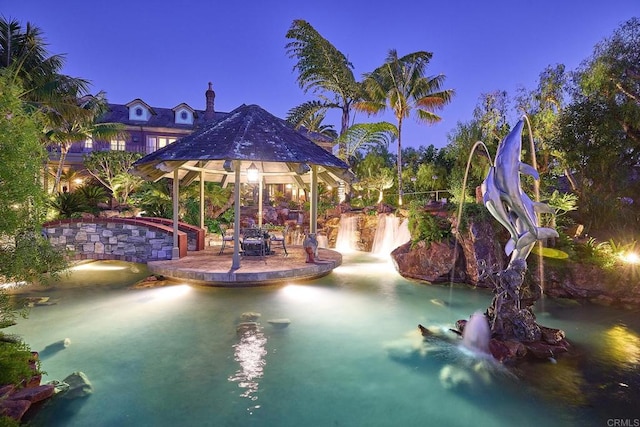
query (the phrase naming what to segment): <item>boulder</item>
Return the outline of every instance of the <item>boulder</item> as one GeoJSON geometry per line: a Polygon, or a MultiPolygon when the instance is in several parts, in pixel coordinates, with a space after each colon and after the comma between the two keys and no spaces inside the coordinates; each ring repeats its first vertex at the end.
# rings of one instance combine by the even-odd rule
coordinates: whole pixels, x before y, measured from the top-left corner
{"type": "MultiPolygon", "coordinates": [[[[60,395],[66,399],[73,399],[78,398],[85,397],[93,393],[93,387],[88,378],[83,372],[78,371],[71,374],[64,379],[63,382],[69,385],[69,389],[65,392],[60,395]]],[[[51,384],[52,388],[55,387],[51,384]]]]}
{"type": "Polygon", "coordinates": [[[11,400],[24,400],[33,403],[41,401],[50,397],[54,394],[55,386],[48,384],[40,385],[40,386],[24,388],[17,391],[10,395],[8,399],[11,400]]]}
{"type": "Polygon", "coordinates": [[[0,402],[0,415],[6,416],[15,420],[19,422],[31,406],[31,402],[24,400],[5,400],[0,402]]]}
{"type": "Polygon", "coordinates": [[[290,319],[286,318],[279,318],[277,319],[271,319],[267,321],[267,322],[275,327],[280,328],[284,328],[288,327],[291,322],[290,319]]]}
{"type": "Polygon", "coordinates": [[[245,312],[241,314],[241,321],[244,322],[255,322],[261,317],[261,313],[253,312],[245,312]]]}
{"type": "MultiPolygon", "coordinates": [[[[451,273],[454,266],[456,253],[456,247],[454,243],[448,242],[419,242],[413,248],[411,242],[408,242],[391,251],[391,256],[397,271],[404,277],[422,280],[433,283],[439,283],[451,281],[451,273]]],[[[463,278],[455,276],[454,280],[458,281],[463,278]]]]}
{"type": "Polygon", "coordinates": [[[0,401],[6,399],[9,395],[15,391],[15,385],[11,384],[7,384],[9,385],[0,386],[0,401]]]}

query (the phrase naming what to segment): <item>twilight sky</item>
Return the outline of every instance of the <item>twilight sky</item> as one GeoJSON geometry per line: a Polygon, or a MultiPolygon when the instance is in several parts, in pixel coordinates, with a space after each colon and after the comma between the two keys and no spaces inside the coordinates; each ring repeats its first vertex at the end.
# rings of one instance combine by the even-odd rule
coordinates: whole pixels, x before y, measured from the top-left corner
{"type": "MultiPolygon", "coordinates": [[[[217,111],[229,111],[242,104],[257,104],[283,119],[289,109],[311,98],[297,86],[293,60],[286,56],[285,35],[294,19],[304,19],[351,60],[357,80],[383,63],[389,50],[395,48],[400,55],[420,50],[434,52],[427,71],[429,75],[442,74],[446,75],[446,87],[457,91],[452,103],[439,113],[443,119],[438,125],[418,124],[412,116],[403,125],[403,146],[417,147],[432,144],[439,148],[447,145],[447,135],[458,122],[468,122],[481,94],[503,89],[514,97],[518,87],[533,89],[541,72],[549,65],[564,63],[570,72],[592,54],[594,45],[610,35],[625,21],[640,14],[640,0],[528,0],[517,2],[502,0],[452,0],[448,1],[414,0],[375,1],[345,0],[339,1],[267,0],[224,1],[216,0],[166,1],[119,0],[101,1],[73,0],[0,0],[0,15],[20,21],[25,26],[28,21],[43,29],[50,53],[66,55],[65,74],[91,80],[93,93],[104,89],[110,102],[124,104],[138,97],[154,107],[171,108],[183,102],[196,109],[204,109],[207,84],[212,81],[216,95],[215,106],[217,111]]],[[[390,114],[371,118],[359,113],[355,121],[395,120],[390,114]]],[[[339,129],[339,117],[331,115],[328,122],[339,129]]]]}

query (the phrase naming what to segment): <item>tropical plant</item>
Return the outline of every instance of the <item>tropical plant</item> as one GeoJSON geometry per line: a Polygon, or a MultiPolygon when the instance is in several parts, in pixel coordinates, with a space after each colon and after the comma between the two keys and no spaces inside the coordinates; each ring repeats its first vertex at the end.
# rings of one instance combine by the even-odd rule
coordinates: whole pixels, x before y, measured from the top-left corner
{"type": "Polygon", "coordinates": [[[298,111],[294,109],[294,110],[288,118],[289,121],[299,128],[301,127],[312,133],[315,133],[334,140],[338,135],[333,125],[323,124],[326,116],[326,110],[319,111],[310,114],[306,114],[302,111],[298,111]],[[299,118],[296,114],[300,114],[299,118]]]}
{"type": "MultiPolygon", "coordinates": [[[[336,109],[341,110],[341,121],[340,134],[344,133],[350,124],[350,117],[353,104],[362,98],[362,88],[353,75],[353,66],[344,54],[337,49],[306,21],[302,20],[294,20],[286,35],[287,39],[291,40],[286,46],[288,56],[296,61],[293,69],[298,72],[297,82],[304,93],[311,92],[317,96],[319,100],[308,101],[290,110],[287,117],[288,121],[298,126],[315,114],[324,114],[327,110],[336,109]]],[[[339,145],[338,155],[341,159],[346,159],[346,145],[339,145]]]]}
{"type": "Polygon", "coordinates": [[[127,205],[130,194],[138,189],[144,181],[143,179],[139,177],[126,172],[114,176],[111,182],[113,186],[113,197],[122,205],[127,205]]]}
{"type": "Polygon", "coordinates": [[[424,241],[428,243],[433,242],[440,242],[451,237],[451,227],[449,222],[443,218],[434,215],[424,210],[423,204],[417,201],[412,201],[409,205],[409,212],[408,225],[412,238],[412,243],[416,243],[420,241],[424,241]]]}
{"type": "Polygon", "coordinates": [[[140,159],[143,156],[139,153],[123,151],[94,151],[84,157],[83,164],[87,171],[94,177],[116,197],[123,203],[126,203],[129,195],[132,191],[139,187],[141,180],[133,177],[123,177],[123,175],[129,175],[129,171],[136,160],[140,159]]]}
{"type": "Polygon", "coordinates": [[[86,80],[67,76],[60,73],[64,64],[64,55],[49,55],[44,37],[41,29],[27,22],[24,29],[17,20],[0,17],[0,69],[6,69],[8,78],[10,78],[12,84],[19,83],[22,89],[18,95],[21,100],[45,111],[51,109],[61,112],[65,110],[68,105],[68,93],[86,92],[90,83],[86,80]]]}
{"type": "Polygon", "coordinates": [[[563,166],[572,171],[574,179],[573,185],[580,201],[577,217],[585,226],[590,234],[611,233],[612,228],[621,233],[637,229],[640,213],[637,203],[626,203],[622,201],[640,201],[640,184],[637,179],[637,166],[640,162],[640,127],[638,119],[640,115],[640,42],[640,18],[632,18],[616,29],[611,37],[596,45],[592,56],[585,61],[573,75],[572,100],[563,110],[558,120],[558,135],[551,143],[552,149],[563,154],[563,166]]]}
{"type": "Polygon", "coordinates": [[[21,90],[18,96],[29,108],[39,110],[43,115],[43,138],[46,143],[60,147],[61,157],[53,188],[58,190],[64,163],[68,143],[67,139],[79,133],[68,124],[84,115],[78,110],[86,107],[87,101],[81,98],[87,91],[90,83],[86,80],[72,77],[60,73],[64,64],[64,55],[49,55],[42,31],[28,22],[24,30],[18,21],[0,17],[0,69],[5,70],[5,74],[12,84],[20,83],[21,90]]]}
{"type": "Polygon", "coordinates": [[[103,123],[97,122],[108,109],[105,93],[101,92],[94,96],[82,96],[81,92],[67,94],[77,100],[76,105],[61,111],[51,110],[47,111],[48,125],[46,137],[50,144],[59,150],[58,170],[55,179],[54,188],[58,188],[68,151],[73,143],[89,139],[100,140],[107,140],[114,137],[123,137],[126,133],[122,124],[116,123],[103,123]]]}
{"type": "Polygon", "coordinates": [[[87,212],[89,209],[84,198],[80,192],[60,192],[53,195],[50,204],[51,208],[56,212],[56,218],[69,218],[78,217],[83,212],[87,212]]]}
{"type": "Polygon", "coordinates": [[[442,89],[446,77],[442,74],[435,76],[425,77],[426,68],[432,57],[432,53],[423,51],[414,52],[398,58],[397,50],[391,49],[388,54],[385,63],[370,73],[366,73],[363,84],[367,94],[367,100],[359,102],[356,107],[371,114],[377,114],[387,109],[387,102],[396,119],[398,135],[397,142],[398,203],[402,206],[402,126],[404,119],[410,116],[411,112],[415,109],[417,120],[426,123],[436,123],[442,119],[435,112],[443,108],[452,98],[454,91],[450,89],[442,89]]]}
{"type": "Polygon", "coordinates": [[[79,187],[74,191],[81,196],[85,203],[85,204],[90,211],[95,214],[99,211],[98,204],[108,202],[109,198],[109,194],[104,187],[97,185],[84,185],[79,187]]]}
{"type": "MultiPolygon", "coordinates": [[[[46,217],[47,199],[40,177],[46,154],[39,140],[39,132],[41,115],[36,112],[29,112],[20,98],[22,90],[5,71],[0,69],[0,148],[0,212],[0,280],[8,281],[43,280],[42,271],[55,271],[63,259],[62,255],[53,249],[47,240],[40,238],[40,228],[46,217]],[[21,236],[32,236],[37,245],[32,246],[18,245],[18,241],[24,241],[21,236]],[[22,266],[29,267],[22,270],[22,266]]],[[[4,309],[0,305],[0,312],[4,309]]]]}
{"type": "Polygon", "coordinates": [[[377,150],[373,149],[369,151],[363,159],[355,163],[354,168],[358,181],[353,184],[353,188],[358,191],[363,192],[368,201],[374,204],[374,200],[371,195],[372,190],[378,192],[377,203],[381,203],[384,196],[384,190],[391,188],[394,183],[394,175],[390,160],[387,155],[388,153],[386,146],[377,146],[377,150]]]}
{"type": "Polygon", "coordinates": [[[350,127],[336,139],[336,143],[345,147],[346,151],[345,160],[347,164],[351,164],[351,160],[357,151],[363,149],[365,150],[372,146],[381,146],[388,147],[397,137],[397,129],[393,124],[386,122],[380,122],[376,123],[366,123],[356,124],[350,127]]]}
{"type": "Polygon", "coordinates": [[[155,182],[144,182],[139,190],[133,195],[134,202],[141,210],[147,216],[166,218],[172,218],[173,208],[172,203],[171,190],[167,184],[167,180],[162,180],[155,182]]]}

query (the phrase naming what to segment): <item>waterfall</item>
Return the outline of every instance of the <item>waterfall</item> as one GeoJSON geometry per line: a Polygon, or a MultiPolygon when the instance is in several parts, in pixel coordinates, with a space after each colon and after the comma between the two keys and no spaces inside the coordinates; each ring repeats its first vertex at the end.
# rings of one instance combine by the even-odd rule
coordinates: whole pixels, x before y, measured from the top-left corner
{"type": "Polygon", "coordinates": [[[387,256],[397,247],[411,240],[407,219],[402,220],[398,217],[392,214],[378,214],[378,224],[374,238],[371,252],[379,256],[387,256]]]}
{"type": "Polygon", "coordinates": [[[335,248],[338,252],[348,252],[357,250],[357,241],[359,233],[357,227],[357,216],[342,214],[340,220],[340,225],[338,231],[335,248]]]}

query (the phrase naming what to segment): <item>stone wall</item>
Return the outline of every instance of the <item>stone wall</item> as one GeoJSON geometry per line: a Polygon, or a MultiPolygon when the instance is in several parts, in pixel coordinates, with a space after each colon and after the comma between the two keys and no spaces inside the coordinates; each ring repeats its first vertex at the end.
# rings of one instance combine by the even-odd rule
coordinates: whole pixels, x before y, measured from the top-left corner
{"type": "MultiPolygon", "coordinates": [[[[93,218],[91,219],[68,219],[53,221],[43,225],[43,231],[53,246],[69,251],[71,259],[79,260],[86,259],[112,259],[143,263],[154,260],[168,260],[172,258],[173,244],[173,228],[164,225],[134,218],[93,218]]],[[[178,232],[178,244],[180,257],[186,256],[187,250],[187,235],[183,232],[178,232]]]]}

